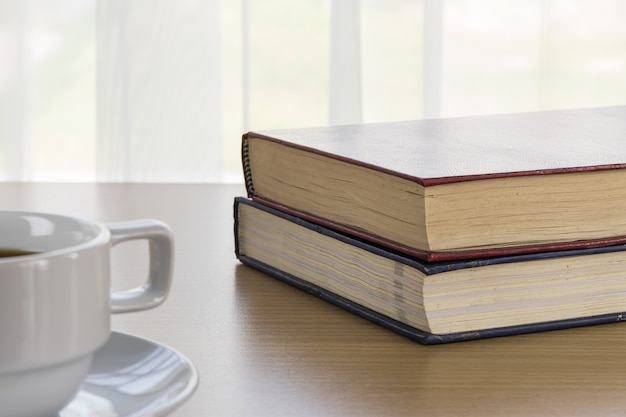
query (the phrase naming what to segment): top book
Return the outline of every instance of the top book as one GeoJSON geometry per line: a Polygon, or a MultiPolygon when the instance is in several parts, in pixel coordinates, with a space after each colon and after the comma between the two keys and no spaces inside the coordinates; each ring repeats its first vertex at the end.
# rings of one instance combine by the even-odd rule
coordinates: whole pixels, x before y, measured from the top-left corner
{"type": "Polygon", "coordinates": [[[536,112],[513,114],[252,132],[243,135],[242,156],[247,193],[254,200],[300,217],[429,261],[484,257],[599,246],[626,242],[626,106],[617,107],[536,112]]]}

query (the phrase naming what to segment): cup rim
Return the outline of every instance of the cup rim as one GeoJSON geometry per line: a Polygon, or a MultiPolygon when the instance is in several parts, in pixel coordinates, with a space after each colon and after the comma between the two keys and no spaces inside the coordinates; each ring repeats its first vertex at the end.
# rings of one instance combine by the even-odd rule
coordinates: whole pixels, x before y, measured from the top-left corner
{"type": "Polygon", "coordinates": [[[51,219],[64,219],[73,221],[91,228],[97,231],[94,237],[84,242],[56,249],[39,252],[31,254],[16,256],[0,258],[0,265],[18,262],[22,262],[31,260],[48,258],[66,254],[73,253],[101,245],[109,240],[110,236],[110,230],[103,225],[94,221],[86,220],[82,218],[69,215],[55,214],[57,213],[25,210],[0,210],[0,215],[5,214],[11,214],[31,216],[36,216],[51,219]]]}

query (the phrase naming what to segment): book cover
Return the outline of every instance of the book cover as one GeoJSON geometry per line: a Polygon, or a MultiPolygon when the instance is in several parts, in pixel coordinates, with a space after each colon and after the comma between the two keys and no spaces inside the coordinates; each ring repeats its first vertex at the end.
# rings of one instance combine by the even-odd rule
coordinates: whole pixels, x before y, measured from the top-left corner
{"type": "Polygon", "coordinates": [[[491,256],[604,246],[626,242],[626,218],[621,207],[626,203],[626,114],[626,106],[604,108],[568,110],[371,124],[249,132],[242,137],[242,159],[248,196],[265,204],[307,219],[427,260],[440,260],[491,256]]]}
{"type": "Polygon", "coordinates": [[[446,262],[426,262],[339,232],[240,197],[235,199],[234,210],[235,254],[241,262],[384,327],[423,344],[436,344],[562,329],[623,321],[626,317],[623,306],[626,301],[626,245],[617,245],[608,247],[446,262]],[[486,271],[491,267],[505,267],[495,273],[459,278],[453,271],[486,271]],[[443,304],[456,297],[464,304],[426,312],[426,304],[443,304]],[[449,316],[434,327],[427,316],[442,313],[449,316]],[[447,292],[430,296],[450,276],[447,292]],[[451,330],[443,332],[432,331],[431,327],[451,330]],[[491,293],[500,293],[495,299],[491,293]]]}

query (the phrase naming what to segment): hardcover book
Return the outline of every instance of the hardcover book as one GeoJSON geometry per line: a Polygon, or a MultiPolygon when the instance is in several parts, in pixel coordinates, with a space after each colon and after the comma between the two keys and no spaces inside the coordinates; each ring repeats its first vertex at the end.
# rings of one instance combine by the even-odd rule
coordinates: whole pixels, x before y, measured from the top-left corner
{"type": "Polygon", "coordinates": [[[482,257],[595,247],[626,243],[626,106],[605,108],[537,112],[515,114],[254,132],[243,135],[242,156],[248,196],[255,200],[312,221],[429,261],[482,257]]]}
{"type": "Polygon", "coordinates": [[[616,322],[626,319],[626,245],[571,250],[446,262],[427,262],[325,227],[240,197],[234,203],[236,256],[243,263],[421,343],[435,344],[616,322]]]}

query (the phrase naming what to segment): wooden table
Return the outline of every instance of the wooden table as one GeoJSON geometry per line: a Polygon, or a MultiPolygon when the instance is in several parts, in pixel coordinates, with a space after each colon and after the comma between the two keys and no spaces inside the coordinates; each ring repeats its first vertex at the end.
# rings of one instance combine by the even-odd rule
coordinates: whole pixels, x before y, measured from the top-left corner
{"type": "MultiPolygon", "coordinates": [[[[173,417],[242,416],[431,416],[626,416],[626,326],[618,324],[437,346],[422,346],[239,264],[233,253],[232,197],[245,193],[242,185],[34,184],[0,183],[0,208],[56,212],[104,222],[157,217],[172,226],[176,239],[175,281],[169,299],[158,309],[113,317],[113,328],[149,338],[176,349],[192,359],[200,373],[201,382],[193,397],[173,413],[173,417]]],[[[129,244],[114,249],[115,287],[126,287],[144,275],[143,245],[129,244]]]]}

